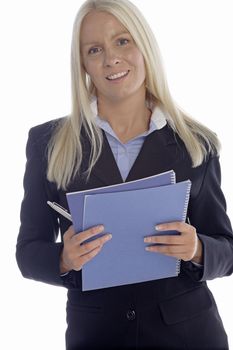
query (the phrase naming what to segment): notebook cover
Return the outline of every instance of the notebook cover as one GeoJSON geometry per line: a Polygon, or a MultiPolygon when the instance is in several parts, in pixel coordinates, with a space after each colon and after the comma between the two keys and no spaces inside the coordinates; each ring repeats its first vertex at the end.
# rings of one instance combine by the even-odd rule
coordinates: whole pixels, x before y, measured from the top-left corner
{"type": "Polygon", "coordinates": [[[85,229],[102,223],[105,227],[104,232],[112,234],[112,239],[106,243],[100,253],[82,267],[82,290],[89,290],[142,282],[164,278],[178,276],[180,265],[180,261],[173,257],[169,257],[159,253],[148,252],[145,249],[144,237],[155,234],[179,234],[174,231],[160,232],[155,230],[155,225],[160,223],[176,221],[185,221],[189,197],[191,182],[188,180],[179,183],[161,187],[120,192],[85,195],[83,229],[85,229]]]}

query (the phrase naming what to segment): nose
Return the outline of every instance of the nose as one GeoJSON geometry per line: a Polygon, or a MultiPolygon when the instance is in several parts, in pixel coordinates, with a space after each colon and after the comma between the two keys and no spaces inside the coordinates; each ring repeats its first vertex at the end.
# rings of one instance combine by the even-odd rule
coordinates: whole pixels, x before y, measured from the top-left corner
{"type": "Polygon", "coordinates": [[[109,49],[105,49],[104,62],[104,66],[106,67],[110,67],[120,63],[121,60],[119,56],[116,51],[112,48],[107,48],[109,49]]]}

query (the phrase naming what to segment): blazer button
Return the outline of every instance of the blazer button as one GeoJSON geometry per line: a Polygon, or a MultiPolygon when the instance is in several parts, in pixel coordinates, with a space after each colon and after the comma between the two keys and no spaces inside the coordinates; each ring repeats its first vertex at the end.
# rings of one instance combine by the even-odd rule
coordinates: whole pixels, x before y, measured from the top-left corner
{"type": "Polygon", "coordinates": [[[136,318],[136,314],[134,310],[128,310],[126,314],[128,320],[131,321],[135,319],[136,318]]]}

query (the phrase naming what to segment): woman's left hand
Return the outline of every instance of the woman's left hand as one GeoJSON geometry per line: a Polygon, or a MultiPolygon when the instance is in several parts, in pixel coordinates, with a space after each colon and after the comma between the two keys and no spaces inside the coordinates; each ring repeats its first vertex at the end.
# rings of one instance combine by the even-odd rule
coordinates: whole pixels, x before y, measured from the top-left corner
{"type": "Polygon", "coordinates": [[[164,223],[156,226],[156,230],[161,231],[165,231],[174,230],[180,232],[180,235],[158,235],[145,237],[144,242],[146,243],[153,244],[158,243],[163,245],[147,246],[146,250],[153,252],[158,252],[170,256],[172,256],[185,261],[191,261],[201,264],[202,262],[202,244],[197,235],[195,227],[183,222],[173,222],[169,223],[164,223]]]}

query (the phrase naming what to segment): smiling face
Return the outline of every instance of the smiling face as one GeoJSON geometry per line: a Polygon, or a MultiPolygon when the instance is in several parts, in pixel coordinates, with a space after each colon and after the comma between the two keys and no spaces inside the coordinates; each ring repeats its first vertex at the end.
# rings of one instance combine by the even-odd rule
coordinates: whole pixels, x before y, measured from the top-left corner
{"type": "Polygon", "coordinates": [[[137,98],[138,94],[145,94],[145,66],[143,56],[137,47],[131,35],[126,29],[113,15],[103,12],[92,11],[84,19],[82,24],[80,36],[81,52],[84,69],[90,77],[97,90],[97,98],[115,102],[133,95],[137,98]]]}

